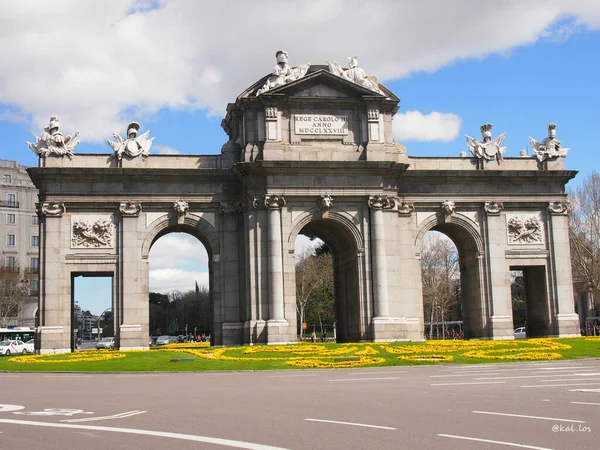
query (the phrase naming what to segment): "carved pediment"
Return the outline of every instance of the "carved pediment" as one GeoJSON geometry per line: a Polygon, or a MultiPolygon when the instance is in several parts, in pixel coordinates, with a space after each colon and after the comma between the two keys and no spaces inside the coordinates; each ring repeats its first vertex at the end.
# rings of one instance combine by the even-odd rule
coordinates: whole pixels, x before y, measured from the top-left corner
{"type": "Polygon", "coordinates": [[[318,85],[311,86],[299,92],[296,92],[294,95],[298,97],[349,97],[348,93],[323,84],[316,84],[318,85]]]}

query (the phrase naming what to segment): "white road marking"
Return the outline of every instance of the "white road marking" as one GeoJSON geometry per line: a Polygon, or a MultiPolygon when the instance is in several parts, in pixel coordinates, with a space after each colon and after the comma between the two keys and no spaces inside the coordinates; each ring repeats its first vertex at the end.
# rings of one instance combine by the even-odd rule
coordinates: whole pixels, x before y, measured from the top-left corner
{"type": "MultiPolygon", "coordinates": [[[[466,377],[471,376],[480,375],[483,373],[481,372],[467,372],[469,373],[465,373],[446,375],[433,375],[428,377],[433,378],[439,378],[458,377],[466,377]]],[[[484,372],[487,374],[500,374],[503,372],[484,372]]]]}
{"type": "Polygon", "coordinates": [[[356,378],[336,379],[331,379],[328,381],[333,382],[356,381],[361,381],[382,380],[396,380],[401,378],[399,377],[379,377],[375,378],[356,378]]]}
{"type": "Polygon", "coordinates": [[[64,419],[59,421],[64,422],[73,423],[76,422],[85,422],[102,420],[119,419],[130,417],[136,415],[142,414],[148,411],[134,410],[135,411],[130,411],[110,416],[91,417],[78,419],[64,419]]]}
{"type": "Polygon", "coordinates": [[[396,428],[384,426],[380,426],[367,424],[364,424],[348,422],[337,421],[327,420],[316,419],[306,418],[305,421],[306,421],[329,423],[346,425],[364,427],[391,430],[396,430],[396,428]]]}
{"type": "Polygon", "coordinates": [[[573,381],[600,381],[600,378],[596,377],[594,378],[576,378],[556,379],[552,379],[540,380],[540,382],[554,382],[573,381]]]}
{"type": "Polygon", "coordinates": [[[525,388],[531,388],[546,387],[563,386],[567,386],[588,385],[596,385],[600,384],[600,382],[596,382],[598,383],[577,383],[557,384],[537,385],[524,385],[520,387],[525,388]]]}
{"type": "Polygon", "coordinates": [[[0,419],[0,423],[32,426],[52,428],[73,429],[111,432],[152,436],[206,443],[253,450],[286,450],[284,448],[233,440],[196,435],[140,429],[110,427],[90,425],[83,425],[43,422],[20,420],[4,419],[0,419]]]}
{"type": "Polygon", "coordinates": [[[589,389],[584,388],[580,389],[571,389],[568,391],[573,392],[589,392],[600,393],[600,389],[589,389]]]}
{"type": "Polygon", "coordinates": [[[583,402],[571,402],[569,403],[576,404],[591,405],[600,406],[600,403],[583,402]]]}
{"type": "Polygon", "coordinates": [[[586,423],[585,421],[570,419],[554,418],[538,416],[523,415],[517,414],[501,413],[497,412],[481,411],[472,411],[473,413],[478,414],[494,415],[512,417],[525,418],[543,420],[560,421],[564,422],[577,423],[586,423]]]}
{"type": "Polygon", "coordinates": [[[44,378],[90,378],[93,376],[91,375],[45,375],[44,378]]]}
{"type": "Polygon", "coordinates": [[[25,407],[20,405],[2,404],[0,404],[0,412],[6,412],[17,411],[25,409],[25,407]]]}
{"type": "Polygon", "coordinates": [[[485,382],[487,381],[484,381],[480,382],[464,382],[450,383],[446,383],[430,384],[430,386],[443,386],[462,385],[470,385],[491,384],[503,384],[507,382],[503,381],[493,381],[485,382]]]}
{"type": "Polygon", "coordinates": [[[575,369],[579,370],[583,367],[586,367],[584,366],[562,366],[560,367],[541,367],[537,370],[566,370],[575,369]]]}
{"type": "Polygon", "coordinates": [[[453,435],[445,434],[438,434],[438,436],[443,437],[466,440],[496,444],[515,447],[532,449],[537,450],[553,450],[545,447],[540,447],[523,444],[501,441],[485,439],[470,437],[453,435]]]}
{"type": "Polygon", "coordinates": [[[318,376],[318,374],[292,374],[288,375],[282,375],[272,376],[268,376],[268,378],[285,378],[304,377],[311,377],[318,376]]]}
{"type": "MultiPolygon", "coordinates": [[[[511,379],[519,379],[536,378],[565,377],[571,377],[577,374],[566,374],[554,374],[534,375],[512,376],[489,377],[474,378],[477,380],[490,380],[511,379]]],[[[579,374],[580,376],[584,376],[586,374],[579,374]]],[[[573,379],[578,379],[577,377],[573,379]]],[[[561,380],[556,380],[559,381],[561,380]]]]}
{"type": "Polygon", "coordinates": [[[392,371],[388,372],[366,372],[362,373],[358,372],[354,373],[348,373],[348,375],[374,375],[393,374],[399,374],[406,373],[406,371],[392,371]]]}

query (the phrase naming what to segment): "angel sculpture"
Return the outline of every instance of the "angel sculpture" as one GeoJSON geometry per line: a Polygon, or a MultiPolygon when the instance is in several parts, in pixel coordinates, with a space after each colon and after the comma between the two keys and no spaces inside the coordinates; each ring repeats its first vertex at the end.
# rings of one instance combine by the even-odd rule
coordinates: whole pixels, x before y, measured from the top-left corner
{"type": "Polygon", "coordinates": [[[473,155],[479,159],[484,159],[489,161],[494,160],[503,160],[503,154],[506,150],[506,147],[500,147],[505,137],[505,132],[492,140],[491,134],[492,124],[486,124],[481,126],[480,130],[481,130],[483,141],[479,141],[471,136],[465,135],[468,143],[468,149],[473,155]]]}
{"type": "Polygon", "coordinates": [[[261,89],[258,90],[256,94],[257,96],[267,91],[304,77],[310,67],[309,63],[300,65],[296,67],[292,68],[287,64],[287,60],[288,52],[279,49],[276,53],[277,64],[273,69],[272,74],[267,80],[261,89]]]}
{"type": "Polygon", "coordinates": [[[542,162],[547,159],[555,159],[559,157],[566,157],[570,148],[560,148],[561,143],[555,138],[556,134],[556,124],[550,123],[548,126],[548,137],[543,139],[541,143],[530,137],[530,141],[535,155],[541,163],[542,162]]]}
{"type": "Polygon", "coordinates": [[[79,133],[77,130],[72,136],[70,135],[65,136],[59,131],[60,123],[58,117],[52,116],[50,119],[48,127],[44,127],[44,132],[41,138],[36,136],[36,143],[26,142],[29,148],[40,157],[44,158],[49,155],[66,156],[72,156],[74,148],[79,144],[79,133]]]}
{"type": "Polygon", "coordinates": [[[148,138],[149,134],[149,130],[142,134],[138,138],[137,134],[141,124],[132,121],[127,128],[127,139],[123,139],[118,133],[112,133],[117,142],[106,139],[109,145],[113,150],[120,161],[123,155],[124,154],[132,158],[141,155],[147,157],[154,138],[148,138]]]}
{"type": "Polygon", "coordinates": [[[364,70],[359,67],[356,55],[348,58],[349,69],[343,69],[335,60],[333,63],[329,62],[329,71],[334,74],[345,79],[375,92],[382,94],[381,90],[379,88],[378,78],[374,76],[367,76],[364,70]]]}

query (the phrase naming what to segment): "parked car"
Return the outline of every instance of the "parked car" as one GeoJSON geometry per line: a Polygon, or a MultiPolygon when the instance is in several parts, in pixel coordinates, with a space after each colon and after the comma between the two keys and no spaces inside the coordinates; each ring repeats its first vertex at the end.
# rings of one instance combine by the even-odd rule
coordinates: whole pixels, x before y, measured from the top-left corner
{"type": "Polygon", "coordinates": [[[161,335],[163,336],[159,336],[156,340],[155,345],[165,345],[171,343],[171,337],[167,335],[161,335]]]}
{"type": "Polygon", "coordinates": [[[25,347],[25,343],[19,340],[5,340],[0,342],[0,354],[5,356],[9,356],[15,354],[20,354],[18,353],[24,354],[28,352],[25,347]]]}
{"type": "Polygon", "coordinates": [[[105,337],[98,341],[96,345],[96,349],[114,349],[115,342],[114,341],[114,337],[105,337]]]}
{"type": "Polygon", "coordinates": [[[34,353],[34,339],[31,339],[24,343],[26,352],[32,354],[34,353]]]}
{"type": "Polygon", "coordinates": [[[523,339],[527,338],[526,333],[526,328],[524,327],[519,327],[514,330],[514,338],[517,339],[523,339]]]}

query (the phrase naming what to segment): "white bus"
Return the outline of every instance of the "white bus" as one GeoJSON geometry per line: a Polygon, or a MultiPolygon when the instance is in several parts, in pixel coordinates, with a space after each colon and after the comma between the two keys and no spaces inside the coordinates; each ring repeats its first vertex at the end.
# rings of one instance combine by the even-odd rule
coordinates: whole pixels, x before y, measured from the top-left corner
{"type": "Polygon", "coordinates": [[[0,328],[0,341],[7,340],[20,340],[24,342],[34,339],[35,329],[27,327],[9,327],[7,328],[0,328]]]}

